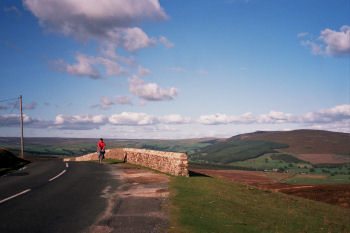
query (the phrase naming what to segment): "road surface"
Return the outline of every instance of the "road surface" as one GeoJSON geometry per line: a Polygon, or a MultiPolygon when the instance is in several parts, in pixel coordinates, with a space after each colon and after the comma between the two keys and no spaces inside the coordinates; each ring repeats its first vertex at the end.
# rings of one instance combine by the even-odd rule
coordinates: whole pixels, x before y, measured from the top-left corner
{"type": "Polygon", "coordinates": [[[130,182],[124,175],[125,170],[122,165],[99,164],[94,162],[73,162],[51,161],[33,162],[24,169],[0,178],[0,233],[21,232],[134,232],[154,232],[166,225],[167,220],[161,207],[163,199],[157,197],[150,203],[147,197],[138,196],[138,202],[145,204],[135,206],[129,193],[123,197],[118,194],[129,190],[133,186],[137,185],[138,190],[141,184],[134,181],[130,182]],[[158,212],[159,217],[149,216],[148,209],[158,212]]]}

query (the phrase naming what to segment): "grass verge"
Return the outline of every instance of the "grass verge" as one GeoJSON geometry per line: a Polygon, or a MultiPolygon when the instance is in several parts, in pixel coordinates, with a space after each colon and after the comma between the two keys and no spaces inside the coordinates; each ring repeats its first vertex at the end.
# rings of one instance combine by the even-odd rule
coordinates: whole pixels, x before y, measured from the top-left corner
{"type": "Polygon", "coordinates": [[[188,178],[180,177],[171,177],[170,185],[171,193],[171,223],[170,232],[198,232],[202,233],[211,232],[281,232],[285,233],[292,232],[350,232],[350,209],[343,208],[280,193],[270,192],[215,178],[197,176],[188,178]]]}

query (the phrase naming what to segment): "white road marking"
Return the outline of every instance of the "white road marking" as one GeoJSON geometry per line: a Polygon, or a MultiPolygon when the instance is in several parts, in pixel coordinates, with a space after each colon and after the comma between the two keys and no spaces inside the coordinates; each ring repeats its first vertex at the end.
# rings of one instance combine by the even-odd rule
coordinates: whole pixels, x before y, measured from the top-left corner
{"type": "Polygon", "coordinates": [[[55,179],[56,179],[60,176],[66,172],[66,170],[63,170],[63,171],[54,177],[48,180],[50,181],[50,182],[54,180],[55,179]]]}
{"type": "Polygon", "coordinates": [[[32,190],[30,189],[26,189],[28,190],[25,190],[21,192],[9,197],[2,200],[0,200],[0,204],[5,202],[16,197],[24,194],[32,190]]]}
{"type": "Polygon", "coordinates": [[[20,167],[19,171],[24,170],[28,167],[25,166],[21,168],[20,167]]]}
{"type": "Polygon", "coordinates": [[[67,162],[66,163],[66,168],[70,167],[69,166],[67,162]]]}

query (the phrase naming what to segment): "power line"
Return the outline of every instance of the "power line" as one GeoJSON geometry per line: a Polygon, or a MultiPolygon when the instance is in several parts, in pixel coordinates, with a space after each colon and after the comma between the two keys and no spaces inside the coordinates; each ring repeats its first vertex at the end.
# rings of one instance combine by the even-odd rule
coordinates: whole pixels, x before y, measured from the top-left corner
{"type": "Polygon", "coordinates": [[[18,97],[14,98],[1,99],[0,102],[6,102],[14,100],[18,100],[18,97]]]}

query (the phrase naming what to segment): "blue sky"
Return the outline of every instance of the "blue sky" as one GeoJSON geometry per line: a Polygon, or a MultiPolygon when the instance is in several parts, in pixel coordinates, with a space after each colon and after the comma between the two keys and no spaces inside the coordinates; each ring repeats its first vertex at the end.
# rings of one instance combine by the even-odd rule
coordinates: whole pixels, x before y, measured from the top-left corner
{"type": "Polygon", "coordinates": [[[305,128],[350,132],[350,4],[348,0],[298,1],[224,0],[220,1],[156,0],[107,0],[102,2],[90,0],[25,0],[21,1],[3,0],[0,4],[0,24],[2,31],[0,35],[0,102],[0,136],[19,136],[18,107],[6,99],[24,95],[25,136],[93,137],[126,138],[163,138],[222,137],[259,130],[287,130],[305,128]]]}

